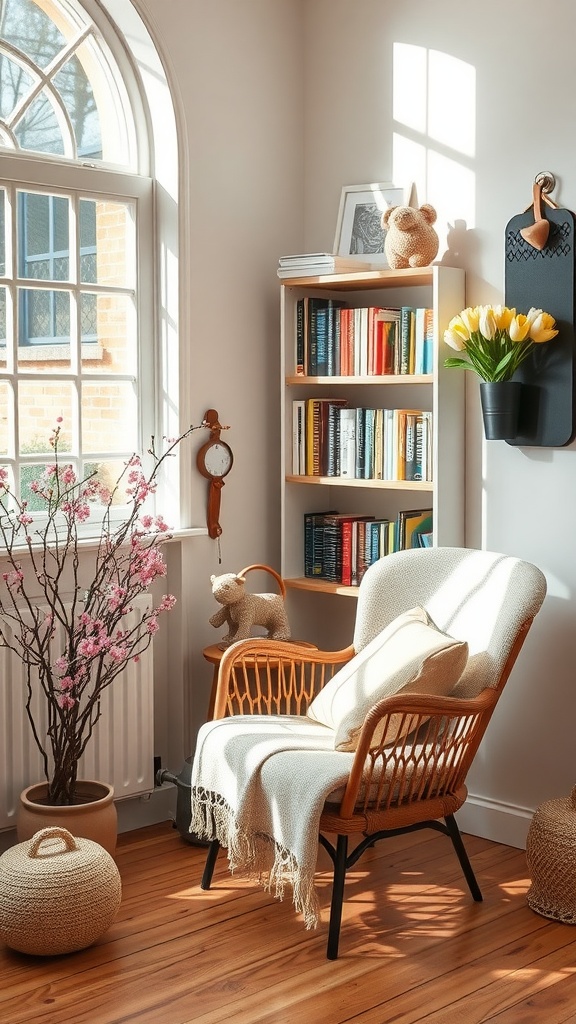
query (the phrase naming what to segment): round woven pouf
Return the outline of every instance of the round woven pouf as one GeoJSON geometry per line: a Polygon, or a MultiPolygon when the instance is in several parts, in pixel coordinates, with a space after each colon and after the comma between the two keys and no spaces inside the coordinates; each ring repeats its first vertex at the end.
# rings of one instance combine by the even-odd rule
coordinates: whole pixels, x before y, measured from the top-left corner
{"type": "Polygon", "coordinates": [[[0,937],[10,948],[24,953],[41,956],[59,955],[82,949],[96,941],[113,922],[121,901],[121,883],[119,871],[111,855],[94,841],[75,837],[63,827],[55,826],[40,830],[32,838],[9,849],[0,856],[0,937]]]}
{"type": "Polygon", "coordinates": [[[527,836],[526,855],[532,883],[527,894],[527,902],[531,909],[545,917],[568,924],[576,924],[576,785],[570,797],[547,801],[538,807],[532,820],[527,836]]]}

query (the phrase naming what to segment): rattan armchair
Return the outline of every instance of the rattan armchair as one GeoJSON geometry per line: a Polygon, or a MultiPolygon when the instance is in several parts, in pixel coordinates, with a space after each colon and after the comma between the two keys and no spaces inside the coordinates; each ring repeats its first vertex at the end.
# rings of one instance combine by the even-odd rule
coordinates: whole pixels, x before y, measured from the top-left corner
{"type": "MultiPolygon", "coordinates": [[[[334,869],[327,949],[328,959],[337,959],[346,874],[369,846],[386,837],[423,828],[436,829],[450,837],[474,901],[483,900],[454,816],[467,798],[466,777],[495,708],[547,589],[543,573],[530,563],[496,553],[453,548],[410,550],[386,557],[368,570],[360,587],[353,644],[337,652],[325,652],[265,639],[243,640],[226,651],[221,661],[214,714],[215,719],[233,715],[305,715],[312,699],[344,664],[365,646],[399,614],[416,605],[423,606],[440,629],[469,644],[467,667],[449,697],[401,694],[378,701],[365,717],[346,784],[328,798],[321,815],[319,841],[332,859],[334,869]],[[350,836],[358,836],[359,842],[349,851],[350,836]],[[385,742],[375,740],[375,731],[387,738],[385,742]],[[390,729],[396,738],[390,743],[390,729]]],[[[219,847],[217,838],[210,843],[201,886],[209,889],[219,847]]]]}

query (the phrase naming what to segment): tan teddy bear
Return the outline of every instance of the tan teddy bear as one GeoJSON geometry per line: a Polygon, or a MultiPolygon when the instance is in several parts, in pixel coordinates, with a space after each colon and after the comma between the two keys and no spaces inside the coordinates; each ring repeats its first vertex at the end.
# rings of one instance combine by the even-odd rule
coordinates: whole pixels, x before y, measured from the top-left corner
{"type": "Polygon", "coordinates": [[[439,246],[438,236],[433,226],[437,217],[435,209],[430,204],[424,204],[419,209],[407,206],[391,206],[382,213],[381,224],[386,233],[384,244],[384,249],[390,269],[428,266],[436,257],[439,246]]]}
{"type": "Polygon", "coordinates": [[[245,591],[245,576],[227,573],[219,576],[211,575],[212,592],[217,601],[223,606],[208,620],[212,626],[219,627],[227,623],[228,631],[218,646],[222,649],[237,641],[250,638],[253,625],[266,628],[268,638],[280,640],[290,640],[291,635],[282,595],[271,593],[252,594],[245,591]]]}

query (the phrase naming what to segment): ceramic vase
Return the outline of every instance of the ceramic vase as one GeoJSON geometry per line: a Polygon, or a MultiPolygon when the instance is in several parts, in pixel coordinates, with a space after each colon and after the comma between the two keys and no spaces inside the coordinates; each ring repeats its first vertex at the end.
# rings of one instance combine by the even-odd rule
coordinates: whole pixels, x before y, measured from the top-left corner
{"type": "Polygon", "coordinates": [[[113,787],[104,783],[88,780],[82,780],[77,783],[79,802],[73,805],[55,806],[46,803],[47,783],[38,783],[25,789],[20,795],[20,802],[16,817],[16,830],[18,841],[22,842],[33,837],[41,829],[51,826],[59,826],[68,830],[73,836],[89,839],[100,844],[113,857],[115,853],[117,836],[117,811],[113,800],[114,794],[113,787]]]}

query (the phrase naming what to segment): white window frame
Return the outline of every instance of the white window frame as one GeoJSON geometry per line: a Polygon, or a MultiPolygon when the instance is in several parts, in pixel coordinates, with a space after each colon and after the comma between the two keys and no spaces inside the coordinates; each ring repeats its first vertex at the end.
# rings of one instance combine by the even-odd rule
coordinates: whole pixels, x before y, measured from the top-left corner
{"type": "MultiPolygon", "coordinates": [[[[141,451],[146,451],[152,434],[159,448],[162,436],[174,437],[191,424],[189,388],[182,390],[182,381],[187,380],[190,358],[188,347],[180,348],[181,319],[180,294],[181,241],[187,237],[180,229],[187,216],[186,192],[181,193],[181,181],[187,170],[187,150],[178,155],[178,125],[182,128],[181,112],[175,103],[161,55],[138,10],[138,0],[62,0],[65,6],[81,8],[93,21],[111,56],[109,60],[118,85],[126,97],[130,130],[130,161],[137,177],[145,175],[150,193],[150,214],[138,235],[140,270],[138,296],[147,306],[140,308],[139,369],[140,380],[150,384],[142,393],[141,451]],[[142,287],[144,279],[152,285],[142,287]]],[[[121,182],[125,168],[101,162],[87,166],[69,159],[0,149],[0,175],[26,186],[67,184],[111,196],[132,193],[123,188],[121,182]],[[95,171],[94,184],[90,183],[89,171],[95,171]],[[104,173],[109,173],[108,185],[103,185],[104,173]],[[10,175],[9,164],[13,163],[15,171],[10,175]]],[[[170,523],[181,533],[203,533],[204,529],[192,526],[189,449],[182,445],[177,459],[170,459],[158,491],[158,508],[167,510],[170,523]]],[[[189,321],[188,304],[184,304],[184,316],[189,321]]]]}
{"type": "MultiPolygon", "coordinates": [[[[153,220],[153,184],[150,178],[101,168],[70,165],[62,166],[55,163],[0,152],[0,183],[15,189],[38,189],[64,195],[71,191],[94,198],[135,202],[137,207],[136,226],[136,270],[135,295],[138,331],[137,344],[137,365],[139,420],[137,432],[138,451],[146,451],[158,422],[158,407],[155,383],[158,369],[154,339],[155,307],[154,299],[153,220]]],[[[58,379],[76,381],[81,377],[80,367],[77,371],[57,372],[58,379]]],[[[15,365],[11,374],[2,370],[2,377],[15,387],[19,369],[15,365]]],[[[0,283],[9,288],[16,288],[10,275],[0,279],[0,283]]],[[[34,381],[34,373],[27,369],[24,374],[26,381],[34,381]]],[[[17,464],[19,447],[16,434],[15,445],[17,464]]],[[[29,286],[34,287],[36,279],[30,279],[29,286]]],[[[46,379],[46,375],[39,374],[37,379],[46,379]]]]}

